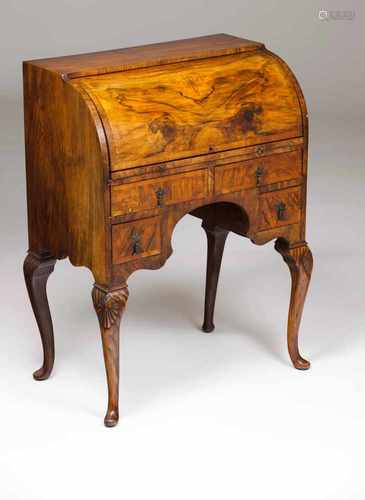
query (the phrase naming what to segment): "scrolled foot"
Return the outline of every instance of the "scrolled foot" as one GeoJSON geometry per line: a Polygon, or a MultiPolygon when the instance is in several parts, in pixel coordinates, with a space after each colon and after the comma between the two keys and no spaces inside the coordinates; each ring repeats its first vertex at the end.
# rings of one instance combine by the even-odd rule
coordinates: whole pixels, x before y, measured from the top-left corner
{"type": "Polygon", "coordinates": [[[214,331],[215,327],[216,326],[212,323],[207,322],[202,325],[202,331],[206,333],[210,333],[214,331]]]}
{"type": "Polygon", "coordinates": [[[42,366],[40,369],[36,370],[33,374],[33,378],[38,381],[42,381],[47,379],[50,377],[52,369],[52,367],[48,367],[42,366]]]}
{"type": "Polygon", "coordinates": [[[295,368],[299,370],[308,370],[310,367],[310,362],[301,357],[297,357],[299,358],[292,360],[292,362],[295,368]]]}
{"type": "Polygon", "coordinates": [[[114,410],[110,410],[112,411],[108,411],[104,419],[104,425],[107,427],[113,427],[117,425],[119,420],[119,415],[118,411],[114,410]]]}

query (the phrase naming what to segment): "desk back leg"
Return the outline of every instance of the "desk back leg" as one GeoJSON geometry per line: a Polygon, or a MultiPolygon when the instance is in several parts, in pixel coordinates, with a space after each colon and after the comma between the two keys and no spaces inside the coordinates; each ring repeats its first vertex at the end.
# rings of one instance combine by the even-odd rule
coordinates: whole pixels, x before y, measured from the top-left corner
{"type": "Polygon", "coordinates": [[[205,298],[204,320],[202,328],[203,331],[208,333],[214,331],[214,312],[217,288],[223,253],[225,244],[229,231],[221,228],[215,225],[210,225],[203,220],[202,226],[206,233],[208,245],[207,256],[206,281],[205,298]]]}

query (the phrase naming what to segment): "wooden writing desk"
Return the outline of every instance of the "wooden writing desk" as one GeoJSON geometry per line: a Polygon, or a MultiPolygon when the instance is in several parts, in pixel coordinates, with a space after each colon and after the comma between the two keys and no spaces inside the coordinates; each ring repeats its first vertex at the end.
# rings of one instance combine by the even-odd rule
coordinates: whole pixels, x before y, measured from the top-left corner
{"type": "Polygon", "coordinates": [[[127,279],[135,270],[160,268],[171,254],[171,236],[176,223],[187,213],[200,218],[208,239],[208,253],[205,310],[203,330],[209,332],[214,329],[213,314],[220,265],[227,233],[232,231],[260,245],[276,238],[275,247],[289,266],[292,284],[288,324],[288,346],[291,359],[297,369],[307,369],[310,365],[298,352],[298,328],[312,268],[312,255],[305,241],[306,180],[308,132],[305,102],[295,77],[285,63],[261,44],[227,35],[213,35],[199,38],[97,53],[24,62],[24,89],[29,249],[24,265],[25,280],[42,339],[45,363],[33,376],[38,380],[49,378],[54,362],[53,328],[46,295],[46,282],[57,260],[68,257],[74,266],[88,266],[95,279],[92,296],[101,329],[109,395],[105,424],[112,427],[118,422],[119,325],[128,297],[127,279]]]}

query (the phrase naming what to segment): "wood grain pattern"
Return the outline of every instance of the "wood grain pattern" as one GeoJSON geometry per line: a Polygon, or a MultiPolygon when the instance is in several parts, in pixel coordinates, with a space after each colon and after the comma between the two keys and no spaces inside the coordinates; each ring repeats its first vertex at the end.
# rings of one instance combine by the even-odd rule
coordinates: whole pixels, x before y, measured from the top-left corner
{"type": "Polygon", "coordinates": [[[215,193],[227,193],[251,188],[298,178],[302,175],[301,162],[301,150],[296,150],[286,153],[279,154],[258,159],[249,160],[232,163],[215,168],[215,193]]]}
{"type": "Polygon", "coordinates": [[[303,96],[295,77],[285,63],[261,44],[224,35],[214,36],[100,53],[26,62],[24,66],[24,88],[27,188],[30,253],[24,267],[27,286],[41,334],[45,355],[43,367],[35,374],[40,380],[49,376],[53,365],[54,353],[52,325],[46,295],[46,282],[56,259],[69,257],[72,264],[89,267],[95,277],[93,300],[100,324],[108,384],[109,401],[105,424],[112,427],[118,420],[119,347],[119,323],[128,296],[127,279],[138,269],[159,269],[172,253],[172,235],[177,224],[187,213],[200,218],[207,233],[208,249],[204,330],[211,331],[214,327],[213,313],[223,249],[228,232],[233,232],[261,245],[273,240],[289,266],[292,278],[292,288],[288,327],[288,349],[294,365],[302,370],[310,366],[298,352],[298,329],[312,266],[312,256],[305,242],[305,223],[308,135],[308,118],[303,96]]]}
{"type": "Polygon", "coordinates": [[[66,84],[56,75],[32,65],[24,64],[24,106],[27,188],[29,250],[39,255],[47,253],[59,259],[68,256],[74,265],[89,267],[98,283],[106,283],[108,279],[108,270],[106,257],[108,245],[106,220],[109,214],[107,178],[108,172],[108,156],[103,129],[93,104],[81,89],[66,84]]]}
{"type": "Polygon", "coordinates": [[[104,421],[105,426],[109,427],[113,427],[118,423],[119,417],[119,349],[120,325],[121,317],[124,311],[129,294],[127,286],[116,290],[107,290],[95,284],[92,291],[92,298],[95,310],[97,314],[101,332],[105,365],[108,385],[108,403],[107,412],[104,421]]]}
{"type": "Polygon", "coordinates": [[[134,184],[111,186],[111,210],[112,216],[120,215],[163,207],[191,200],[197,200],[207,197],[209,188],[208,181],[208,170],[200,170],[177,175],[167,176],[153,180],[143,181],[134,184]]]}
{"type": "Polygon", "coordinates": [[[105,127],[110,151],[111,167],[113,171],[205,153],[246,146],[267,141],[269,135],[271,141],[298,137],[302,135],[302,118],[295,87],[275,59],[263,51],[244,55],[228,56],[112,74],[80,79],[80,83],[95,102],[105,127]]]}
{"type": "Polygon", "coordinates": [[[158,216],[122,224],[113,225],[112,230],[112,260],[114,264],[117,264],[133,260],[160,254],[161,250],[161,243],[160,220],[158,216]]]}
{"type": "Polygon", "coordinates": [[[134,182],[134,180],[140,180],[192,170],[222,165],[256,158],[265,159],[266,157],[291,151],[302,147],[303,143],[303,138],[299,137],[294,139],[278,141],[262,144],[258,146],[249,146],[221,152],[202,155],[150,165],[117,171],[111,173],[112,183],[117,184],[127,182],[134,182]],[[261,150],[264,145],[264,151],[261,150]]]}
{"type": "Polygon", "coordinates": [[[306,202],[307,198],[306,196],[307,186],[308,142],[309,134],[308,113],[306,104],[302,90],[294,74],[290,69],[286,62],[277,55],[269,51],[268,51],[271,55],[281,66],[288,76],[294,83],[302,114],[303,145],[303,167],[304,181],[302,187],[302,196],[303,194],[302,203],[301,223],[300,232],[300,240],[305,241],[306,225],[306,202]]]}
{"type": "Polygon", "coordinates": [[[25,259],[23,267],[25,281],[29,297],[40,333],[43,350],[43,366],[32,374],[35,380],[44,380],[49,378],[53,368],[55,356],[54,338],[52,321],[47,296],[46,287],[49,276],[53,271],[56,261],[54,258],[45,255],[40,256],[30,252],[25,259]]]}
{"type": "Polygon", "coordinates": [[[275,245],[275,249],[280,253],[290,269],[292,283],[290,304],[288,318],[287,338],[289,354],[295,368],[302,370],[306,370],[310,367],[310,363],[299,354],[298,339],[299,328],[305,300],[311,276],[313,265],[313,258],[309,247],[305,244],[298,246],[291,246],[283,240],[278,239],[275,245]]]}
{"type": "MultiPolygon", "coordinates": [[[[113,280],[110,286],[118,286],[118,283],[127,282],[130,275],[140,269],[156,269],[161,268],[172,253],[172,235],[177,223],[186,215],[194,213],[197,217],[202,218],[200,214],[200,209],[211,208],[213,212],[218,212],[218,216],[219,225],[238,234],[243,235],[253,240],[258,230],[257,225],[258,201],[257,189],[253,189],[219,196],[211,196],[203,200],[185,202],[168,208],[162,212],[160,217],[161,223],[161,234],[162,242],[161,253],[147,258],[142,258],[131,261],[124,262],[120,265],[113,265],[112,272],[113,280]],[[232,211],[225,210],[227,206],[231,207],[232,211]],[[225,219],[225,227],[223,224],[225,219]]],[[[135,214],[132,220],[138,220],[138,214],[135,214]]],[[[126,216],[124,220],[131,220],[126,216]]],[[[119,222],[123,221],[116,218],[119,222]]]]}
{"type": "Polygon", "coordinates": [[[100,74],[124,71],[133,69],[186,61],[201,59],[251,51],[264,48],[262,43],[249,40],[225,34],[215,34],[206,36],[192,38],[112,50],[52,58],[33,60],[28,62],[53,72],[57,73],[65,79],[69,79],[100,74]]]}
{"type": "Polygon", "coordinates": [[[294,187],[287,189],[261,194],[259,204],[259,230],[265,230],[271,228],[293,224],[299,222],[301,217],[302,197],[302,187],[294,187]],[[281,218],[278,214],[281,204],[283,208],[281,218]]]}
{"type": "Polygon", "coordinates": [[[293,243],[301,241],[302,227],[302,220],[298,223],[292,224],[284,226],[280,226],[261,231],[258,231],[252,236],[250,238],[253,243],[257,245],[263,245],[276,239],[281,238],[293,243]]]}

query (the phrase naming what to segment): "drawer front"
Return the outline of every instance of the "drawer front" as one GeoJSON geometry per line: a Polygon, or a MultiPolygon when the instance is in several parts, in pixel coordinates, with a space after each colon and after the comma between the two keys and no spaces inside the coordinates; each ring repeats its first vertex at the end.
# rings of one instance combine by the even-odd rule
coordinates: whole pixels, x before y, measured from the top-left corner
{"type": "Polygon", "coordinates": [[[302,187],[295,187],[287,189],[263,194],[259,198],[259,230],[264,230],[296,223],[300,222],[302,201],[302,187]]]}
{"type": "Polygon", "coordinates": [[[110,151],[111,169],[115,171],[162,162],[262,143],[302,136],[302,117],[294,82],[283,65],[273,56],[265,52],[255,52],[244,56],[238,55],[210,58],[188,62],[106,74],[81,79],[81,85],[88,93],[96,105],[103,123],[110,151]]]}
{"type": "Polygon", "coordinates": [[[242,161],[226,165],[216,167],[215,172],[215,194],[222,194],[274,183],[297,178],[302,175],[302,168],[301,149],[288,152],[255,159],[242,161]]]}
{"type": "Polygon", "coordinates": [[[113,264],[118,264],[137,259],[156,255],[161,252],[161,240],[160,221],[159,217],[152,217],[136,221],[114,225],[112,227],[112,258],[113,264]]]}
{"type": "Polygon", "coordinates": [[[157,208],[187,201],[200,199],[208,196],[208,171],[205,169],[177,175],[166,176],[156,179],[120,185],[112,186],[111,191],[111,208],[112,216],[123,215],[157,208]]]}

